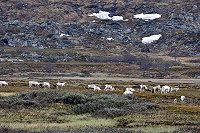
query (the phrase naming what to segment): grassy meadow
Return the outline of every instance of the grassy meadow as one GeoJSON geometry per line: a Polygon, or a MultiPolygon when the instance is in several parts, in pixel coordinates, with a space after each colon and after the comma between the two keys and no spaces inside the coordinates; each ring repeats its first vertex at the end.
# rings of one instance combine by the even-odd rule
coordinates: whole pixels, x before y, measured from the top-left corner
{"type": "MultiPolygon", "coordinates": [[[[17,80],[11,80],[9,86],[4,88],[0,88],[0,132],[200,132],[200,92],[199,85],[174,83],[169,85],[171,86],[180,88],[179,92],[173,92],[168,94],[164,94],[147,92],[139,92],[137,87],[133,95],[125,96],[123,94],[123,90],[127,87],[133,87],[140,84],[136,82],[128,82],[122,81],[118,82],[110,81],[94,81],[72,80],[66,81],[66,86],[62,89],[56,90],[58,89],[30,88],[28,86],[28,82],[17,80]],[[110,84],[117,89],[109,93],[103,90],[94,92],[92,89],[88,89],[87,85],[93,83],[103,88],[105,84],[110,84]],[[183,102],[180,101],[180,96],[185,95],[187,99],[183,102]],[[177,103],[174,103],[174,98],[177,98],[177,103]]],[[[146,84],[150,89],[158,83],[148,82],[146,84]]]]}

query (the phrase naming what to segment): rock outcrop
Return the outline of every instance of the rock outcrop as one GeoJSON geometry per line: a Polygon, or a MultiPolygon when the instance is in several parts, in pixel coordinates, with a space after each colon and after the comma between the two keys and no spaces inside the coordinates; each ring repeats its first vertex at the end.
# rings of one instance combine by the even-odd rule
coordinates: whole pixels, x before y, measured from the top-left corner
{"type": "Polygon", "coordinates": [[[25,2],[27,1],[16,1],[12,0],[6,1],[5,0],[0,2],[0,46],[21,47],[31,47],[41,49],[47,49],[51,48],[60,49],[74,49],[82,47],[83,48],[90,48],[97,51],[100,50],[108,51],[108,49],[113,48],[120,47],[120,50],[109,50],[109,52],[113,52],[113,54],[120,54],[120,52],[127,51],[130,53],[134,53],[135,51],[156,53],[158,52],[162,52],[168,55],[175,56],[200,56],[200,28],[199,3],[194,0],[188,2],[186,1],[176,1],[171,3],[166,1],[134,2],[131,0],[125,0],[101,2],[97,1],[88,1],[83,4],[83,2],[79,0],[75,1],[64,0],[64,1],[59,0],[55,1],[48,0],[42,1],[36,0],[25,2]],[[89,14],[100,11],[105,11],[109,12],[110,17],[119,15],[123,17],[124,20],[117,21],[111,20],[102,20],[93,16],[89,16],[89,14]],[[153,20],[146,20],[134,18],[134,15],[140,13],[157,13],[161,14],[161,17],[153,20]],[[159,34],[163,35],[159,39],[148,44],[142,44],[142,38],[149,36],[159,34]]]}

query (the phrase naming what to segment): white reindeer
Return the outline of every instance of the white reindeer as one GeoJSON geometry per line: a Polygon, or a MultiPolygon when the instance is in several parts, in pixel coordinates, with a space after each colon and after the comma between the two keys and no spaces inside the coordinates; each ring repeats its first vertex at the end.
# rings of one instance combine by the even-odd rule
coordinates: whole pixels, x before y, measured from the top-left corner
{"type": "Polygon", "coordinates": [[[61,82],[63,83],[60,82],[56,83],[56,85],[58,90],[60,86],[61,88],[61,89],[65,86],[66,82],[61,82]]]}
{"type": "Polygon", "coordinates": [[[186,98],[185,96],[181,96],[181,98],[180,98],[182,102],[184,102],[186,98]]]}
{"type": "Polygon", "coordinates": [[[113,91],[115,88],[110,85],[106,84],[104,90],[107,91],[113,91]]]}
{"type": "Polygon", "coordinates": [[[132,92],[136,90],[132,88],[126,88],[125,92],[123,92],[123,95],[129,95],[134,93],[132,92]]]}
{"type": "Polygon", "coordinates": [[[0,87],[4,87],[8,86],[8,83],[5,81],[0,81],[0,87]]]}
{"type": "Polygon", "coordinates": [[[140,92],[147,90],[148,90],[148,87],[145,85],[140,85],[140,92]]]}
{"type": "Polygon", "coordinates": [[[43,86],[47,88],[50,88],[50,83],[48,82],[43,82],[43,86]]]}

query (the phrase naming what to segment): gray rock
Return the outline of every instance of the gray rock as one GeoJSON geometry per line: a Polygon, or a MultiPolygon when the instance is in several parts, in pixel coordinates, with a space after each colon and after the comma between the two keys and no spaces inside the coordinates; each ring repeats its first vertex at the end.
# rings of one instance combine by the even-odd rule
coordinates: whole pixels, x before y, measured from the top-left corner
{"type": "Polygon", "coordinates": [[[124,34],[131,34],[132,33],[131,29],[126,29],[124,32],[124,34]]]}
{"type": "Polygon", "coordinates": [[[122,25],[121,24],[116,22],[111,22],[113,23],[110,23],[107,25],[113,29],[121,29],[122,27],[122,25]]]}

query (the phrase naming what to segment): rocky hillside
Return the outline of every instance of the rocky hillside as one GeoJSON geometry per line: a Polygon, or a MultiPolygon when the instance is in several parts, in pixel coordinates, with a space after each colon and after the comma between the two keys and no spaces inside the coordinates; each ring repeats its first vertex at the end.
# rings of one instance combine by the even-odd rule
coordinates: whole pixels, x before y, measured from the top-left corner
{"type": "MultiPolygon", "coordinates": [[[[109,0],[105,1],[93,0],[41,0],[0,0],[0,47],[1,53],[7,53],[11,47],[16,54],[9,54],[21,58],[30,56],[39,60],[46,56],[53,56],[52,51],[47,53],[45,49],[64,49],[65,51],[61,56],[66,59],[73,57],[84,57],[108,55],[121,55],[134,54],[137,52],[160,53],[163,55],[178,56],[200,56],[200,18],[199,14],[200,10],[200,2],[196,0],[177,0],[173,1],[159,0],[109,0]],[[158,14],[162,16],[155,19],[146,20],[134,17],[135,14],[158,14]],[[142,38],[151,36],[152,35],[162,35],[159,39],[149,43],[143,43],[142,38]],[[103,19],[96,16],[92,13],[99,13],[99,11],[103,11],[109,13],[109,19],[103,19]],[[26,51],[27,48],[42,49],[39,53],[37,52],[26,51]],[[118,17],[123,18],[120,20],[110,19],[111,18],[118,17]],[[14,50],[18,49],[18,53],[14,50]]],[[[5,54],[1,54],[2,58],[5,54]]]]}

